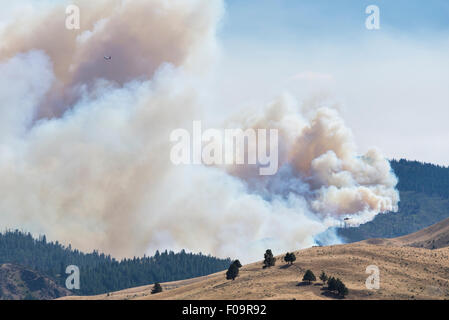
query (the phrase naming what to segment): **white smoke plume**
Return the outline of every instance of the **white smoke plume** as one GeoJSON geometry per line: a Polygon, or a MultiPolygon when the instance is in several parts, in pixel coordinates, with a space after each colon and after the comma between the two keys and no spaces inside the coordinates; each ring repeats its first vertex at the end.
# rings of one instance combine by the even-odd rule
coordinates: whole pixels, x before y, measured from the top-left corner
{"type": "Polygon", "coordinates": [[[349,216],[354,224],[370,221],[378,213],[397,210],[399,198],[395,186],[397,182],[388,162],[377,149],[359,156],[351,133],[336,110],[327,107],[313,108],[304,115],[295,98],[283,94],[276,101],[224,121],[223,126],[247,128],[273,128],[279,130],[279,172],[274,176],[262,177],[250,166],[218,168],[199,165],[175,166],[170,162],[170,132],[177,128],[190,128],[193,120],[201,119],[204,110],[215,109],[209,102],[221,99],[206,91],[208,78],[206,70],[212,70],[219,51],[215,34],[223,12],[223,3],[218,0],[168,0],[90,1],[74,1],[81,9],[81,31],[65,29],[65,2],[36,7],[32,5],[0,30],[0,214],[0,228],[19,228],[36,233],[45,233],[48,237],[87,251],[98,249],[118,257],[151,254],[157,249],[187,250],[252,261],[260,258],[266,248],[281,252],[314,245],[316,236],[349,216]],[[112,55],[112,62],[104,62],[103,55],[112,55]]]}

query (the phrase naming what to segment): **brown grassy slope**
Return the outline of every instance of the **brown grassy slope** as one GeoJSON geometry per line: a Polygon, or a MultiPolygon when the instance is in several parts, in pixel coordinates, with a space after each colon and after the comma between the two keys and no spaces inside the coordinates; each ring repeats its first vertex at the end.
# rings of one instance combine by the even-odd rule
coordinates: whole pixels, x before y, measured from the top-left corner
{"type": "Polygon", "coordinates": [[[408,235],[390,239],[384,239],[380,238],[363,240],[361,243],[372,244],[376,245],[397,246],[408,246],[420,248],[432,249],[436,249],[440,248],[449,247],[449,218],[446,219],[428,227],[408,235]]]}
{"type": "MultiPolygon", "coordinates": [[[[347,299],[449,299],[449,248],[430,250],[422,248],[376,245],[364,243],[351,244],[323,247],[315,247],[295,252],[297,259],[293,266],[287,267],[282,260],[283,256],[278,256],[276,266],[268,269],[262,269],[261,262],[246,265],[241,268],[239,277],[233,281],[225,280],[225,272],[221,272],[211,275],[199,278],[163,284],[164,292],[153,295],[150,294],[151,286],[147,286],[120,291],[108,296],[102,294],[88,299],[336,299],[326,295],[321,285],[298,286],[306,269],[311,269],[317,277],[323,269],[328,274],[341,278],[349,289],[350,293],[347,299]],[[365,282],[368,275],[365,271],[368,265],[377,265],[380,270],[381,286],[379,290],[368,290],[365,286],[365,282]]],[[[70,299],[85,298],[87,297],[66,297],[70,299]]]]}
{"type": "Polygon", "coordinates": [[[277,256],[277,265],[269,269],[262,269],[261,261],[241,267],[239,278],[233,281],[225,280],[225,271],[208,276],[162,284],[164,292],[152,295],[150,293],[152,285],[128,289],[109,294],[90,297],[66,297],[70,299],[232,299],[334,299],[334,296],[327,296],[321,285],[298,286],[306,269],[311,269],[317,277],[323,271],[330,275],[341,278],[350,290],[349,299],[449,299],[449,218],[412,234],[392,239],[371,239],[352,244],[324,247],[315,247],[295,252],[297,259],[294,265],[287,267],[282,260],[283,256],[277,256]],[[368,265],[377,265],[380,270],[381,286],[379,290],[368,290],[365,285],[367,275],[365,271],[368,265]]]}
{"type": "Polygon", "coordinates": [[[430,249],[434,249],[441,248],[449,246],[449,218],[444,220],[429,227],[423,229],[411,234],[404,236],[394,239],[403,245],[405,245],[416,247],[420,247],[430,249]]]}

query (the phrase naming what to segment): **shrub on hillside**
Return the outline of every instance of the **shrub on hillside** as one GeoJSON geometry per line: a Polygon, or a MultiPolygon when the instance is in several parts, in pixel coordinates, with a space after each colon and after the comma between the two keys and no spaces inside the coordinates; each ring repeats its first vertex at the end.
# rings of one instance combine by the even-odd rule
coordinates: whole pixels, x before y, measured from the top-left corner
{"type": "Polygon", "coordinates": [[[294,253],[286,253],[285,258],[284,256],[284,261],[291,265],[296,259],[296,257],[294,253]]]}
{"type": "Polygon", "coordinates": [[[229,280],[235,280],[239,273],[239,268],[242,267],[242,266],[239,260],[235,260],[229,267],[226,273],[226,279],[229,280]]]}
{"type": "Polygon", "coordinates": [[[322,271],[322,272],[319,278],[320,278],[320,279],[323,283],[324,285],[328,279],[328,277],[324,271],[322,271]]]}
{"type": "Polygon", "coordinates": [[[303,281],[307,281],[309,284],[313,281],[316,281],[316,277],[315,276],[311,270],[306,270],[305,275],[304,273],[303,281]]]}
{"type": "Polygon", "coordinates": [[[344,298],[347,294],[348,296],[349,291],[344,283],[338,278],[330,277],[328,280],[328,286],[327,290],[333,292],[335,292],[340,296],[344,298]]]}
{"type": "Polygon", "coordinates": [[[329,277],[328,281],[327,282],[328,286],[328,290],[331,291],[335,291],[337,288],[336,283],[336,279],[333,277],[329,277]]]}
{"type": "Polygon", "coordinates": [[[269,249],[267,249],[265,254],[264,255],[264,260],[263,264],[264,264],[263,268],[267,268],[275,265],[276,258],[273,255],[271,250],[269,249]]]}
{"type": "Polygon", "coordinates": [[[152,289],[151,294],[155,294],[163,291],[161,286],[160,283],[155,283],[152,289]]]}
{"type": "Polygon", "coordinates": [[[336,282],[336,290],[338,295],[344,298],[348,293],[349,293],[347,288],[343,282],[339,279],[337,277],[336,282]]]}

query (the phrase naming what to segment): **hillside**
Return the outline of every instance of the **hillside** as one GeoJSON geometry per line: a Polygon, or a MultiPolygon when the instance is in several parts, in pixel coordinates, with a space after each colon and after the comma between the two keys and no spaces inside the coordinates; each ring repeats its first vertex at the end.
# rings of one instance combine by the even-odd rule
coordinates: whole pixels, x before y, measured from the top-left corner
{"type": "Polygon", "coordinates": [[[10,264],[2,264],[0,267],[0,300],[22,300],[26,299],[47,300],[54,299],[63,296],[71,295],[72,293],[65,288],[58,285],[51,279],[37,272],[18,265],[10,264]]]}
{"type": "Polygon", "coordinates": [[[348,299],[449,299],[449,248],[430,250],[421,248],[392,246],[381,246],[364,243],[355,243],[351,244],[323,247],[315,247],[294,252],[298,260],[288,268],[282,260],[283,256],[278,256],[276,266],[263,270],[261,261],[241,267],[239,277],[234,280],[225,280],[225,272],[221,272],[201,278],[162,284],[164,292],[150,295],[151,285],[115,292],[108,295],[102,295],[91,297],[64,297],[63,299],[197,299],[336,299],[327,295],[319,281],[314,285],[304,285],[298,286],[306,269],[311,269],[317,277],[322,271],[342,279],[349,289],[348,299]],[[368,290],[365,286],[365,281],[368,276],[365,272],[367,266],[372,264],[379,266],[381,283],[379,290],[368,290]]]}
{"type": "Polygon", "coordinates": [[[449,218],[444,220],[427,228],[421,230],[412,234],[411,234],[394,239],[404,245],[408,245],[408,246],[425,248],[430,249],[436,249],[440,248],[449,247],[449,218]]]}
{"type": "Polygon", "coordinates": [[[393,170],[399,179],[398,185],[397,186],[400,191],[414,191],[423,193],[432,196],[439,196],[443,198],[449,198],[449,167],[448,167],[415,161],[411,161],[403,159],[398,160],[392,160],[390,163],[393,170]]]}
{"type": "Polygon", "coordinates": [[[369,239],[356,243],[323,247],[317,247],[296,251],[296,262],[290,267],[283,262],[283,255],[277,256],[277,265],[268,269],[262,269],[262,261],[243,266],[237,279],[233,281],[225,280],[225,271],[207,276],[181,281],[162,283],[163,292],[153,295],[149,294],[153,285],[143,286],[91,297],[70,296],[61,299],[231,299],[333,299],[337,297],[327,295],[320,282],[310,286],[298,285],[305,271],[310,268],[317,276],[323,271],[332,276],[341,278],[351,291],[346,299],[449,299],[449,218],[413,234],[391,239],[369,239]],[[368,275],[364,272],[369,264],[380,267],[380,290],[368,290],[364,284],[368,275]]]}
{"type": "Polygon", "coordinates": [[[390,161],[392,168],[399,180],[397,187],[400,193],[399,211],[395,213],[380,214],[372,221],[358,227],[339,229],[337,231],[339,236],[347,242],[354,242],[372,238],[392,238],[401,236],[418,231],[449,217],[449,168],[415,161],[409,161],[402,159],[390,161]]]}
{"type": "Polygon", "coordinates": [[[230,259],[221,259],[201,254],[187,253],[183,250],[178,253],[165,251],[161,253],[157,251],[153,257],[145,256],[141,258],[125,259],[118,261],[110,256],[101,254],[96,251],[89,253],[84,253],[72,248],[63,246],[57,242],[47,242],[45,235],[36,240],[29,233],[25,233],[15,230],[0,234],[0,263],[10,263],[22,265],[33,270],[39,271],[55,281],[59,285],[64,286],[66,277],[65,268],[70,265],[77,265],[80,269],[80,278],[81,286],[79,294],[88,295],[108,292],[141,285],[157,281],[162,282],[196,277],[213,273],[227,268],[230,263],[230,259]]]}

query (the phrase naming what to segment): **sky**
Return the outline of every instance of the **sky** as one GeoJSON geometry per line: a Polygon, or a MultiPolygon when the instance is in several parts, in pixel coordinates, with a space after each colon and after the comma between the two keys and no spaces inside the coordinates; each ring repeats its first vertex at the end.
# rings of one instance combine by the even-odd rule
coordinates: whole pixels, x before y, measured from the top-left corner
{"type": "Polygon", "coordinates": [[[225,13],[218,35],[223,51],[221,67],[217,84],[228,99],[223,102],[223,109],[230,108],[242,101],[250,105],[269,99],[273,99],[281,92],[288,91],[304,101],[314,101],[336,105],[342,111],[345,120],[354,133],[361,152],[371,147],[378,147],[390,158],[406,158],[449,166],[449,130],[447,123],[449,112],[449,2],[444,0],[420,1],[351,1],[347,0],[331,1],[260,0],[256,1],[227,0],[225,13]],[[365,26],[366,15],[365,10],[368,5],[378,5],[380,12],[380,30],[368,30],[365,26]]]}

